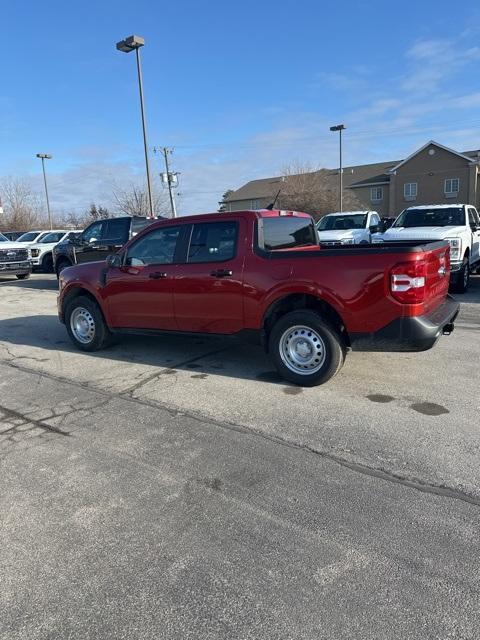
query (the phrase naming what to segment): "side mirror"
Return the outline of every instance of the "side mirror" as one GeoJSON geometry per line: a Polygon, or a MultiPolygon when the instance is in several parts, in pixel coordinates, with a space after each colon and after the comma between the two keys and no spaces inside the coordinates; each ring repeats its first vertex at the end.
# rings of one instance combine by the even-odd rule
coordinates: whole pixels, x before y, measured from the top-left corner
{"type": "Polygon", "coordinates": [[[106,262],[107,267],[112,268],[118,268],[122,266],[122,260],[120,255],[118,254],[112,254],[108,256],[107,255],[106,262]]]}
{"type": "Polygon", "coordinates": [[[369,229],[370,233],[372,234],[377,233],[382,233],[384,230],[384,226],[381,222],[380,224],[370,226],[369,229]]]}

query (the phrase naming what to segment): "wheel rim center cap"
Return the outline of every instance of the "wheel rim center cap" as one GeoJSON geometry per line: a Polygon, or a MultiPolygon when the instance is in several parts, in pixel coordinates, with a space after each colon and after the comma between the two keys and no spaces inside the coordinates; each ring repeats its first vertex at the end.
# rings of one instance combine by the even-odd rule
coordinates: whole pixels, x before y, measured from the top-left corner
{"type": "Polygon", "coordinates": [[[299,341],[296,346],[296,351],[299,356],[303,358],[306,358],[311,355],[312,351],[310,345],[305,341],[299,341]]]}

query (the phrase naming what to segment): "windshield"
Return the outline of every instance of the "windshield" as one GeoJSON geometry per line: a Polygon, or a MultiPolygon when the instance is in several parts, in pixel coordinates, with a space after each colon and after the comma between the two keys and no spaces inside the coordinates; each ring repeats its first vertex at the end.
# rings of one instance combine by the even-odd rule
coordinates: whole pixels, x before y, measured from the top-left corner
{"type": "Polygon", "coordinates": [[[328,215],[323,217],[318,224],[318,231],[331,230],[365,229],[367,220],[367,214],[361,214],[349,215],[347,214],[343,216],[337,215],[328,215]]]}
{"type": "Polygon", "coordinates": [[[17,241],[20,242],[33,242],[40,234],[40,232],[27,232],[20,236],[17,241]]]}
{"type": "Polygon", "coordinates": [[[65,232],[51,232],[53,233],[49,233],[40,240],[40,243],[56,243],[60,241],[63,237],[65,234],[65,232]]]}
{"type": "Polygon", "coordinates": [[[392,227],[399,227],[408,228],[416,227],[455,226],[460,226],[465,224],[465,211],[460,207],[441,207],[443,208],[408,209],[404,210],[399,216],[392,227]]]}
{"type": "Polygon", "coordinates": [[[3,235],[0,232],[0,242],[3,242],[8,241],[8,238],[7,238],[3,235]]]}

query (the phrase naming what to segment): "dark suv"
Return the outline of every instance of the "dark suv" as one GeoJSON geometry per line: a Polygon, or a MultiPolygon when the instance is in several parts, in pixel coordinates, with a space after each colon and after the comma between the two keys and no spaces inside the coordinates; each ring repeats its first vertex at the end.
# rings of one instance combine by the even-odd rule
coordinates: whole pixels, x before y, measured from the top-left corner
{"type": "Polygon", "coordinates": [[[148,218],[137,216],[126,216],[92,222],[85,230],[76,237],[56,245],[53,250],[54,268],[57,275],[66,267],[79,263],[105,260],[107,255],[117,252],[131,237],[159,218],[148,218]]]}

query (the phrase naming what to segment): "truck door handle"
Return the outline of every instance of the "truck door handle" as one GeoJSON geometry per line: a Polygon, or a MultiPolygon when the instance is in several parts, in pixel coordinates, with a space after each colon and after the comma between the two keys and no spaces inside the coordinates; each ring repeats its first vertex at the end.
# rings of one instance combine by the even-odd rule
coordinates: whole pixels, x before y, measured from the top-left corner
{"type": "Polygon", "coordinates": [[[168,278],[168,274],[165,272],[153,272],[149,274],[149,278],[156,279],[168,278]]]}
{"type": "Polygon", "coordinates": [[[232,270],[224,269],[219,269],[211,272],[210,275],[216,277],[225,277],[234,275],[232,270]]]}

